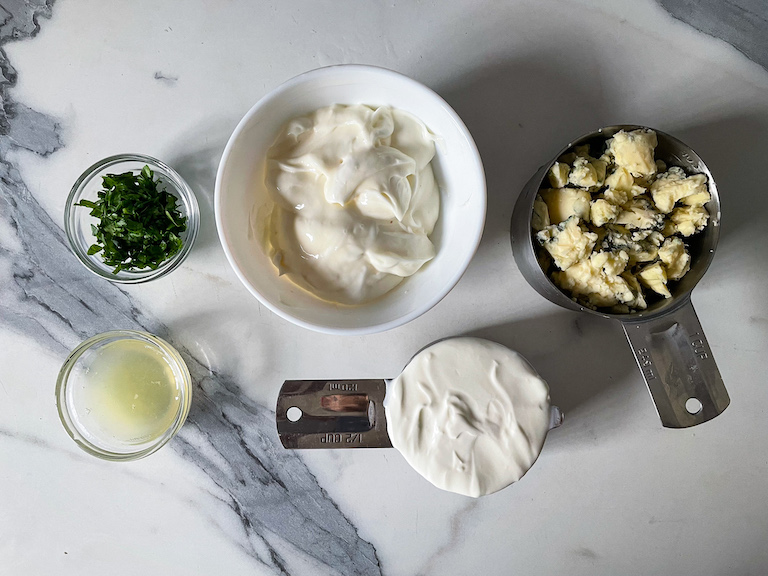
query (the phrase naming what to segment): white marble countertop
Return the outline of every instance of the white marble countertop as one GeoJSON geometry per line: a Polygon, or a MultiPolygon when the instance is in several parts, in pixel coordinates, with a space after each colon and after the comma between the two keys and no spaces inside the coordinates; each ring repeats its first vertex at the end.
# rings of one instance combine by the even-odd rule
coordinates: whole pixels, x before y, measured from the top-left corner
{"type": "Polygon", "coordinates": [[[0,376],[0,575],[272,574],[309,575],[600,574],[755,575],[768,573],[768,390],[766,382],[768,347],[768,204],[764,172],[768,154],[768,53],[764,39],[766,4],[753,0],[734,4],[599,0],[363,2],[171,1],[0,0],[0,71],[0,376]],[[459,112],[477,141],[487,172],[489,209],[483,242],[466,275],[446,298],[423,317],[388,333],[354,338],[324,336],[292,326],[259,305],[238,282],[218,244],[211,205],[215,170],[227,138],[247,108],[282,81],[318,66],[349,62],[379,65],[405,73],[438,91],[459,112]],[[512,207],[523,184],[564,143],[601,125],[636,122],[672,133],[698,150],[718,180],[723,213],[721,242],[713,263],[692,297],[732,400],[728,410],[707,424],[680,431],[662,428],[618,323],[562,310],[534,293],[516,269],[507,234],[512,207]],[[272,412],[279,387],[285,378],[394,376],[414,352],[437,338],[467,333],[488,337],[521,351],[550,383],[552,398],[567,414],[566,424],[551,433],[538,462],[520,483],[477,501],[435,489],[412,470],[395,450],[288,452],[279,447],[272,412]],[[117,465],[88,456],[69,439],[58,420],[53,392],[57,373],[68,352],[82,339],[110,329],[138,327],[159,334],[187,352],[198,389],[188,423],[168,447],[141,461],[117,465]],[[70,255],[62,229],[65,197],[80,171],[103,156],[137,151],[164,159],[189,180],[202,206],[199,240],[182,268],[145,286],[118,287],[92,276],[70,255]]]}

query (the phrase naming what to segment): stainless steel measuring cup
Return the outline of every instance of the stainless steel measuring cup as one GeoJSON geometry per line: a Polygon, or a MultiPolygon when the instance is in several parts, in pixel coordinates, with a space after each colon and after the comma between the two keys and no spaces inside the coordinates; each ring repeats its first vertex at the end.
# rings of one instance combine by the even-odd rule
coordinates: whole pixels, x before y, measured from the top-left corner
{"type": "Polygon", "coordinates": [[[572,300],[553,283],[538,263],[531,225],[535,198],[549,169],[559,157],[573,147],[609,138],[622,129],[628,131],[646,127],[631,125],[618,125],[603,128],[585,135],[568,145],[538,171],[524,187],[515,206],[511,223],[511,239],[514,256],[519,269],[531,286],[548,300],[565,308],[616,320],[621,323],[664,427],[679,428],[690,427],[710,420],[724,411],[730,400],[712,353],[691,302],[691,291],[704,274],[711,263],[719,236],[721,216],[719,195],[715,181],[701,158],[692,149],[676,138],[654,129],[659,140],[655,155],[669,166],[679,166],[690,172],[706,174],[711,200],[705,205],[711,217],[706,229],[688,239],[691,261],[690,271],[670,289],[673,297],[652,303],[646,310],[624,314],[613,314],[589,309],[572,300]]]}
{"type": "MultiPolygon", "coordinates": [[[[379,379],[364,379],[360,380],[289,380],[284,382],[279,394],[276,407],[277,430],[282,444],[287,449],[348,448],[391,448],[383,402],[385,396],[387,380],[379,379]]],[[[550,430],[559,427],[565,418],[558,406],[550,406],[550,430]]]]}
{"type": "MultiPolygon", "coordinates": [[[[355,379],[351,380],[285,380],[278,396],[275,413],[278,434],[284,447],[291,449],[341,448],[392,448],[388,433],[384,404],[388,379],[355,379]]],[[[558,428],[565,418],[558,406],[550,405],[549,429],[558,428]]],[[[426,349],[443,340],[438,340],[421,349],[426,349]]]]}

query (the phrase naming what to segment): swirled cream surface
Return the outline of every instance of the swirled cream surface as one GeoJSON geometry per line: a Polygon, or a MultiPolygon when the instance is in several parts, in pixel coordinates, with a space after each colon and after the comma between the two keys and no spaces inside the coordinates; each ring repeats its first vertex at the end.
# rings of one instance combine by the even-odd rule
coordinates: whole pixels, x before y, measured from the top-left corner
{"type": "Polygon", "coordinates": [[[435,256],[435,247],[430,239],[439,214],[439,192],[431,164],[435,151],[435,138],[421,121],[408,113],[387,107],[372,108],[364,105],[335,105],[292,120],[286,125],[268,152],[265,183],[275,204],[267,228],[267,249],[279,272],[322,299],[345,304],[359,304],[375,299],[391,290],[435,256]]]}
{"type": "Polygon", "coordinates": [[[388,431],[393,446],[399,450],[414,469],[439,488],[473,497],[493,493],[520,479],[537,459],[549,428],[549,387],[522,356],[500,344],[477,338],[464,337],[444,340],[430,346],[415,356],[400,375],[389,384],[385,401],[388,431]]]}

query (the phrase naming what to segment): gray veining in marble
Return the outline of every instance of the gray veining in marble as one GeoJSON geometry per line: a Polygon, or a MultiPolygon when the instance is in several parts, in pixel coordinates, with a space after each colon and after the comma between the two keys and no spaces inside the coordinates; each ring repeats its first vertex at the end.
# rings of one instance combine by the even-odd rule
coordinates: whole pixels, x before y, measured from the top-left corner
{"type": "Polygon", "coordinates": [[[768,2],[764,0],[657,0],[662,7],[674,17],[709,35],[719,38],[732,45],[752,60],[768,70],[768,2]]]}
{"type": "MultiPolygon", "coordinates": [[[[237,385],[225,375],[210,372],[206,366],[177,344],[189,365],[196,387],[188,422],[170,446],[201,469],[226,494],[225,503],[241,520],[243,531],[239,545],[258,562],[278,574],[290,574],[290,560],[277,550],[298,550],[315,565],[350,575],[382,573],[374,547],[363,539],[295,453],[282,449],[278,441],[272,412],[240,395],[237,385]]],[[[0,322],[3,328],[26,336],[63,355],[84,338],[112,329],[143,329],[173,340],[166,327],[141,311],[123,290],[88,273],[70,252],[60,226],[51,219],[27,189],[17,169],[9,162],[9,153],[21,148],[46,157],[62,146],[57,122],[11,99],[7,89],[15,84],[17,75],[3,50],[0,54],[0,156],[0,308],[0,322]]],[[[53,0],[6,0],[0,3],[0,46],[12,41],[33,37],[39,29],[39,17],[50,17],[53,0]]]]}

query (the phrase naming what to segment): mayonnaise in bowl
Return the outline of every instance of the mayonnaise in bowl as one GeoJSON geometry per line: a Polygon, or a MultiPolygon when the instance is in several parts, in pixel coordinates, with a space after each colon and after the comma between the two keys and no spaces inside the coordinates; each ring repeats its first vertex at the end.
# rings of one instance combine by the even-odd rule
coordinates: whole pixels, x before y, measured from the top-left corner
{"type": "Polygon", "coordinates": [[[374,108],[363,105],[334,105],[294,119],[285,125],[266,155],[265,185],[274,203],[265,228],[266,250],[280,274],[321,299],[347,305],[362,304],[380,297],[417,272],[436,255],[436,247],[430,238],[440,214],[440,194],[431,163],[435,155],[435,137],[419,119],[403,111],[385,106],[374,108]]]}

